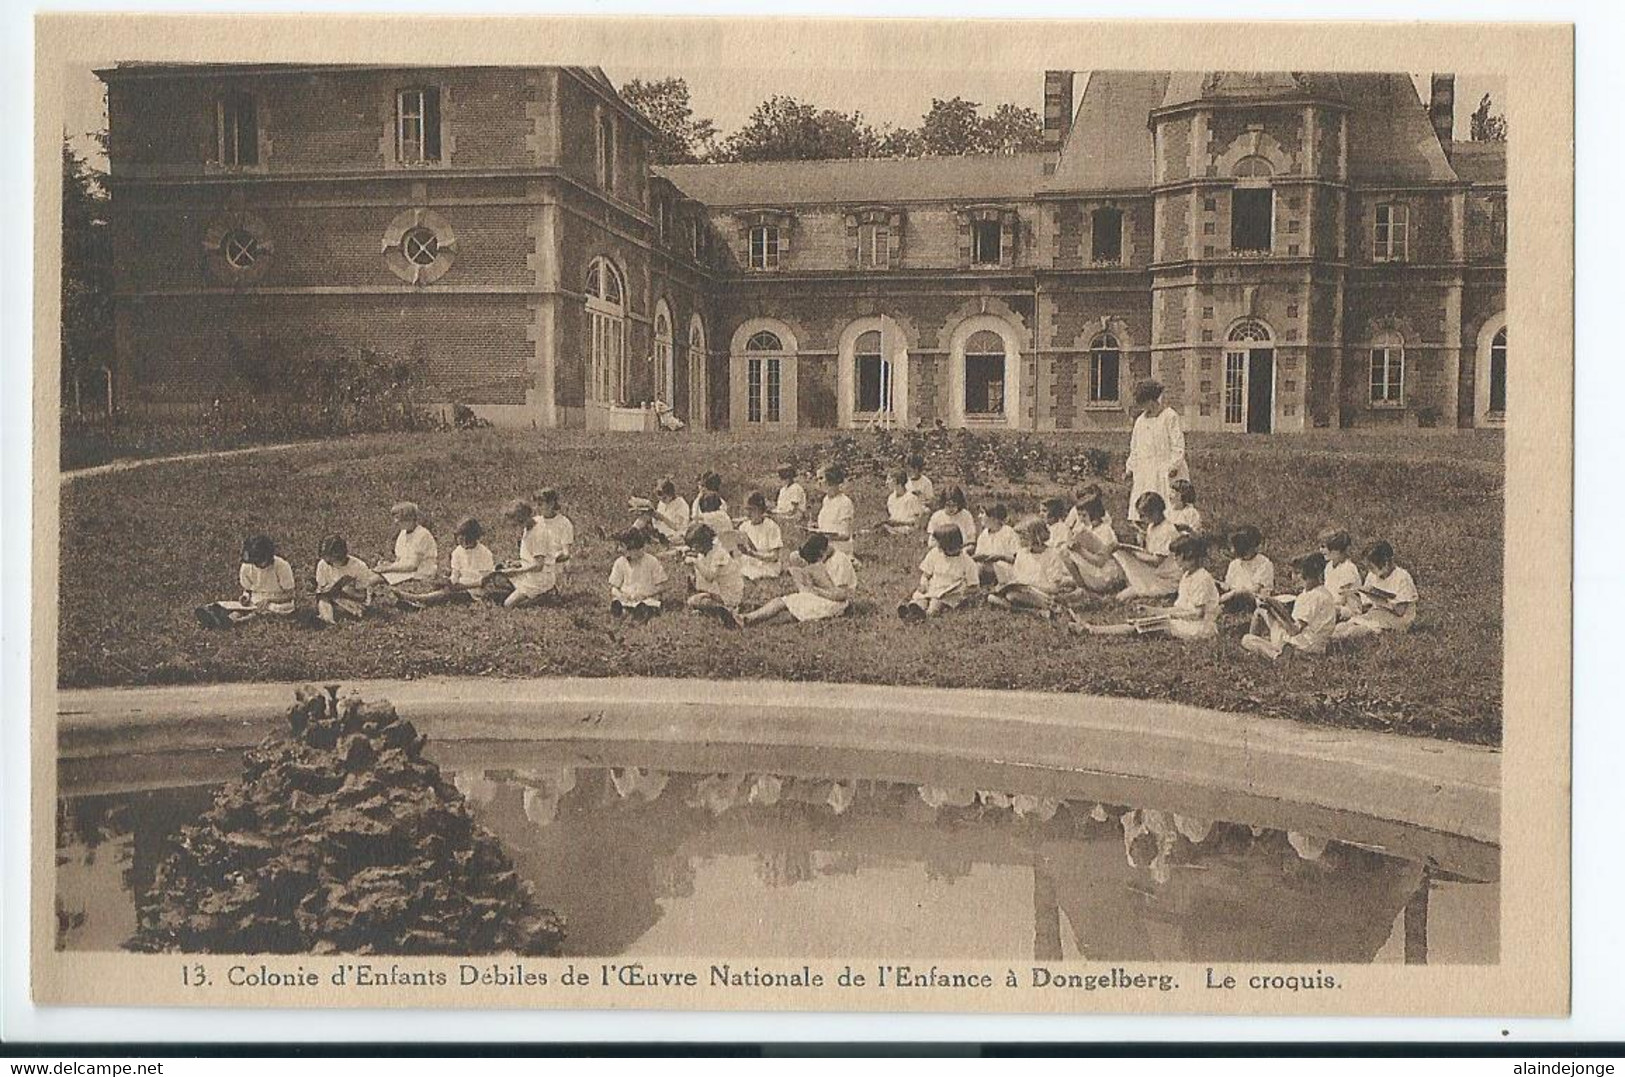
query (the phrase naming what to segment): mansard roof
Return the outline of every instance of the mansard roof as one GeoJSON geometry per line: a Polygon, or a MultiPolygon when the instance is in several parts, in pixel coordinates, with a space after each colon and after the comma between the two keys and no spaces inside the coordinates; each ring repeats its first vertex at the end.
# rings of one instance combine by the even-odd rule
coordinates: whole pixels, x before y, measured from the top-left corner
{"type": "Polygon", "coordinates": [[[843,204],[886,204],[929,201],[1000,201],[1033,197],[1044,178],[1043,167],[1052,155],[1040,154],[849,159],[662,166],[653,171],[669,179],[688,197],[717,208],[735,207],[843,204]]]}

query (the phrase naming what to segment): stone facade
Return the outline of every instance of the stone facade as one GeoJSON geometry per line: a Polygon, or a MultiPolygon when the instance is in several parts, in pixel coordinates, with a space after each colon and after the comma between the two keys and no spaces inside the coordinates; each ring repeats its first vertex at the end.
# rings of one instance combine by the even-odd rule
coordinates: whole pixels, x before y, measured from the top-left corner
{"type": "Polygon", "coordinates": [[[1046,152],[1019,156],[650,167],[651,129],[596,69],[127,66],[102,72],[109,89],[120,397],[131,408],[192,408],[215,398],[234,376],[233,356],[271,341],[360,346],[418,361],[436,400],[467,405],[501,423],[537,426],[636,426],[638,405],[659,398],[695,426],[740,431],[893,424],[1034,430],[1126,428],[1134,383],[1155,376],[1192,429],[1286,432],[1333,426],[1475,426],[1503,421],[1505,392],[1505,149],[1449,139],[1449,77],[1434,79],[1432,117],[1407,75],[1091,72],[1075,109],[1071,73],[1046,76],[1046,152]]]}

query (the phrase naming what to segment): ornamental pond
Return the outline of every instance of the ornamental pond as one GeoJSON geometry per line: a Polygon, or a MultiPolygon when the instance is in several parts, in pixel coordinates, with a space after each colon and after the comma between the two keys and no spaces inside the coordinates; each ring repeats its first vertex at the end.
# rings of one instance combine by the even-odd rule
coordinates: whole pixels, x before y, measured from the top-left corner
{"type": "MultiPolygon", "coordinates": [[[[429,750],[547,906],[566,918],[565,956],[843,959],[1483,964],[1499,959],[1499,850],[1491,845],[1396,823],[1306,806],[1106,775],[854,751],[570,742],[440,742],[429,750]]],[[[206,810],[219,786],[236,772],[239,752],[192,750],[64,762],[57,811],[56,944],[65,950],[118,950],[134,932],[137,895],[146,893],[171,835],[206,810]]]]}

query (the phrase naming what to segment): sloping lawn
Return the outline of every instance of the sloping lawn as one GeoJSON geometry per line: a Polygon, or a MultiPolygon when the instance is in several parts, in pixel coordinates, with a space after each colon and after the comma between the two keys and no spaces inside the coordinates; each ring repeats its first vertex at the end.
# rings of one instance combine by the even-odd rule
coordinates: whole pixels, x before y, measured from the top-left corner
{"type": "MultiPolygon", "coordinates": [[[[788,454],[807,462],[829,452],[818,440],[762,441],[711,435],[633,436],[481,431],[367,437],[214,461],[163,464],[66,483],[62,494],[59,682],[72,687],[254,680],[317,680],[444,675],[628,675],[795,679],[1065,691],[1162,699],[1338,726],[1388,729],[1480,743],[1499,743],[1501,722],[1502,472],[1501,439],[1476,435],[1319,434],[1268,439],[1218,435],[1190,438],[1195,481],[1209,530],[1250,522],[1261,527],[1277,565],[1310,548],[1319,528],[1347,526],[1359,547],[1381,536],[1392,541],[1423,592],[1419,622],[1410,634],[1317,659],[1292,656],[1272,665],[1243,651],[1234,632],[1214,644],[1184,644],[1155,638],[1079,639],[1034,619],[977,607],[916,628],[900,623],[893,611],[913,587],[924,538],[859,537],[860,597],[851,616],[833,621],[727,633],[709,620],[672,612],[641,628],[610,620],[605,579],[617,551],[608,533],[626,522],[625,500],[670,473],[685,492],[706,467],[724,474],[724,494],[737,512],[751,488],[775,489],[774,465],[788,454]],[[401,498],[421,503],[447,559],[452,522],[467,513],[483,520],[497,558],[514,556],[516,539],[497,519],[503,501],[557,486],[579,537],[568,596],[558,606],[510,612],[491,607],[443,608],[319,632],[293,624],[252,624],[221,632],[197,627],[191,608],[235,593],[240,541],[257,530],[270,533],[308,591],[319,539],[337,530],[370,562],[393,544],[388,506],[401,498]]],[[[1060,490],[1043,476],[1021,484],[999,476],[969,488],[974,509],[1003,497],[1017,513],[1060,490]]],[[[880,480],[863,475],[849,485],[864,524],[884,514],[880,480]]],[[[1051,443],[1105,448],[1118,472],[1127,438],[1057,438],[1051,443]]],[[[749,585],[747,605],[781,592],[779,580],[749,585]]],[[[1107,485],[1109,508],[1124,520],[1126,489],[1107,485]]],[[[1222,576],[1224,557],[1216,552],[1210,568],[1222,576]]]]}

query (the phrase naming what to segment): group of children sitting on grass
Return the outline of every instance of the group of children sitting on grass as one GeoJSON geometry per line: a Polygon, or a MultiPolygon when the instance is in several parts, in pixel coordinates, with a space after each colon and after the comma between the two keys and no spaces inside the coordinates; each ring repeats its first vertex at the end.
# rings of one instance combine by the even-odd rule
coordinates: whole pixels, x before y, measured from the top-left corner
{"type": "MultiPolygon", "coordinates": [[[[1297,593],[1276,594],[1276,573],[1258,527],[1240,526],[1224,538],[1232,556],[1221,584],[1205,568],[1211,545],[1189,480],[1173,481],[1170,506],[1156,490],[1142,493],[1130,511],[1133,541],[1120,538],[1097,485],[1043,502],[1042,513],[1013,522],[1004,503],[991,504],[977,520],[959,486],[948,486],[939,497],[918,456],[891,475],[885,518],[860,529],[840,466],[820,472],[822,498],[815,514],[793,464],[780,466],[777,495],[749,494],[741,518],[732,516],[715,472],[704,473],[690,502],[668,478],[650,498],[630,498],[631,524],[616,536],[622,550],[608,576],[610,613],[640,623],[661,612],[670,580],[665,561],[677,558],[687,569],[685,608],[713,616],[730,628],[826,619],[847,613],[859,582],[854,540],[868,534],[883,542],[925,531],[927,546],[917,586],[897,612],[905,622],[923,621],[976,601],[1062,623],[1073,632],[1101,635],[1164,634],[1182,640],[1215,638],[1222,612],[1246,620],[1245,649],[1275,659],[1287,651],[1322,654],[1333,641],[1408,630],[1417,615],[1416,585],[1385,540],[1365,550],[1365,575],[1353,559],[1348,532],[1334,529],[1320,535],[1320,548],[1293,561],[1297,593]],[[747,611],[745,581],[767,581],[788,577],[791,589],[747,611]],[[1124,603],[1134,615],[1116,623],[1093,623],[1079,612],[1124,603]],[[786,542],[786,529],[802,539],[793,553],[786,542]]],[[[370,566],[351,554],[342,535],[324,538],[315,570],[315,614],[324,625],[365,617],[369,611],[481,600],[516,609],[560,594],[576,537],[554,490],[546,489],[532,503],[513,500],[502,515],[518,534],[518,559],[497,563],[472,517],[457,523],[449,573],[441,571],[437,544],[414,503],[400,502],[390,512],[398,530],[392,556],[370,566]]],[[[244,543],[238,601],[212,603],[196,610],[202,624],[219,627],[262,616],[285,617],[296,613],[294,574],[268,537],[258,534],[244,543]]]]}

